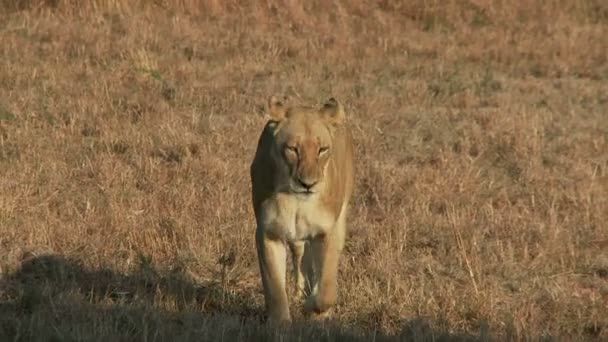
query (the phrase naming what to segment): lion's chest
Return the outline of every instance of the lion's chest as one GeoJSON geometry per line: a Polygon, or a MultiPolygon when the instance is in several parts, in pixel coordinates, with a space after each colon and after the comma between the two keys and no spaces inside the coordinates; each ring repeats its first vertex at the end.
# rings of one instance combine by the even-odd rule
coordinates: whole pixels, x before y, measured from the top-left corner
{"type": "Polygon", "coordinates": [[[301,199],[296,196],[287,196],[269,204],[265,211],[266,212],[264,222],[265,230],[270,230],[271,232],[288,241],[295,241],[308,239],[328,232],[333,226],[335,222],[335,217],[322,207],[320,203],[314,199],[301,199]]]}

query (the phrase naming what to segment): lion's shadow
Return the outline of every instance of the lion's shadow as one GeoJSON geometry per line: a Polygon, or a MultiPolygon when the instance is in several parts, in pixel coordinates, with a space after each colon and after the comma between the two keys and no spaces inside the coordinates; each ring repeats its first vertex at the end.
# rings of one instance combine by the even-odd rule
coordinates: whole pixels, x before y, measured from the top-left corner
{"type": "Polygon", "coordinates": [[[105,302],[111,304],[129,305],[128,304],[150,305],[161,299],[165,302],[168,298],[178,311],[191,309],[228,314],[240,315],[259,319],[263,316],[260,309],[248,304],[250,302],[247,293],[227,290],[220,280],[197,284],[186,278],[180,269],[161,274],[148,258],[141,256],[134,270],[127,275],[107,268],[89,270],[76,260],[70,260],[58,255],[44,255],[24,259],[18,271],[6,278],[12,285],[20,284],[21,288],[27,291],[37,291],[43,296],[54,297],[68,293],[76,295],[90,303],[105,302]]]}
{"type": "Polygon", "coordinates": [[[48,334],[44,339],[71,340],[72,330],[81,328],[83,336],[90,334],[100,340],[119,338],[138,339],[143,338],[147,331],[167,337],[190,340],[196,336],[213,336],[215,330],[208,325],[221,326],[259,324],[263,321],[263,312],[251,299],[254,293],[229,289],[219,280],[196,284],[178,270],[161,274],[146,258],[142,258],[133,272],[125,274],[106,268],[90,270],[77,260],[71,260],[59,255],[41,255],[24,259],[18,270],[2,278],[0,297],[0,336],[0,340],[13,340],[21,337],[27,340],[36,340],[48,334]],[[37,326],[36,332],[30,331],[32,327],[23,326],[24,322],[37,326]],[[188,325],[192,325],[192,332],[184,331],[188,325]],[[175,332],[183,332],[182,338],[175,336],[175,332]],[[206,326],[210,329],[207,333],[200,330],[206,326]]]}
{"type": "Polygon", "coordinates": [[[456,336],[432,331],[424,321],[416,320],[407,323],[399,335],[391,336],[370,332],[354,331],[350,328],[335,322],[299,322],[284,330],[269,329],[264,323],[262,307],[253,300],[257,293],[228,287],[219,280],[198,284],[188,279],[179,269],[162,275],[144,258],[133,272],[123,274],[107,268],[91,270],[83,266],[81,262],[58,255],[43,255],[24,259],[18,270],[3,277],[0,288],[0,340],[89,341],[145,340],[152,339],[159,341],[273,340],[277,339],[286,340],[366,341],[370,338],[377,340],[400,340],[415,341],[440,340],[454,341],[479,339],[473,336],[456,336]]]}

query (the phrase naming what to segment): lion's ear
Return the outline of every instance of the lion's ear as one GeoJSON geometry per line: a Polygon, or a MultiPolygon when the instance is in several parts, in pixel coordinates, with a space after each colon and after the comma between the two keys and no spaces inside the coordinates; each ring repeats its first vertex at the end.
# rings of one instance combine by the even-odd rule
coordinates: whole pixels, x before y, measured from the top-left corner
{"type": "Polygon", "coordinates": [[[271,119],[276,121],[280,121],[285,118],[287,110],[287,109],[283,103],[274,95],[273,95],[269,97],[268,102],[268,108],[271,119]]]}
{"type": "Polygon", "coordinates": [[[343,105],[339,101],[332,97],[328,100],[326,102],[321,109],[321,112],[325,114],[332,122],[338,124],[342,124],[345,120],[345,113],[343,105]]]}

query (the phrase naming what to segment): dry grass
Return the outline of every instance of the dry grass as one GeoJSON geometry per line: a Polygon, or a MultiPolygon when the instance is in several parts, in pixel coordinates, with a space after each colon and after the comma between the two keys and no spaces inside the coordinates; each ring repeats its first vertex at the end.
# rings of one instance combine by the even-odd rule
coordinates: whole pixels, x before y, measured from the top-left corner
{"type": "Polygon", "coordinates": [[[305,6],[292,1],[92,1],[82,7],[58,1],[0,1],[0,331],[3,340],[71,341],[76,340],[213,340],[256,339],[297,340],[405,339],[420,340],[535,339],[545,337],[574,340],[608,338],[608,6],[605,1],[368,1],[308,2],[305,6]],[[330,323],[299,321],[285,331],[273,331],[261,325],[263,301],[253,240],[254,223],[250,200],[248,169],[262,125],[265,99],[272,93],[286,94],[295,103],[319,103],[334,94],[346,104],[354,127],[358,156],[358,184],[351,217],[349,239],[341,265],[341,298],[330,323]]]}

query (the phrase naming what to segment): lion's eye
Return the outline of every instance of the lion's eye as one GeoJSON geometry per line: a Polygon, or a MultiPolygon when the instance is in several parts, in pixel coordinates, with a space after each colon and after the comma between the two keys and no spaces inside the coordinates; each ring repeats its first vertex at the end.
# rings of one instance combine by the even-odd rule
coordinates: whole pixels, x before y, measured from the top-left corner
{"type": "Polygon", "coordinates": [[[287,145],[285,148],[287,152],[288,152],[292,153],[297,154],[298,150],[297,152],[297,147],[295,146],[291,146],[287,145]]]}
{"type": "Polygon", "coordinates": [[[321,147],[319,150],[319,155],[322,155],[326,153],[329,149],[329,147],[321,147]]]}

